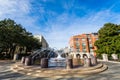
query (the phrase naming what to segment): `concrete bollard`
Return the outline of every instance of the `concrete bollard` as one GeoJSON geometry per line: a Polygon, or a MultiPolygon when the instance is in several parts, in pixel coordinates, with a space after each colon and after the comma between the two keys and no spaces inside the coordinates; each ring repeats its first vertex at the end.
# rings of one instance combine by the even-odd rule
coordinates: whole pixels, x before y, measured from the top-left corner
{"type": "Polygon", "coordinates": [[[26,57],[25,60],[25,65],[27,66],[31,65],[31,57],[26,57]]]}
{"type": "Polygon", "coordinates": [[[14,58],[13,59],[14,61],[18,60],[18,54],[14,54],[14,58]]]}
{"type": "Polygon", "coordinates": [[[97,63],[97,59],[98,58],[95,57],[91,58],[91,61],[92,65],[96,65],[97,63]]]}
{"type": "Polygon", "coordinates": [[[89,58],[85,58],[84,61],[84,67],[90,67],[91,65],[91,59],[89,58]]]}
{"type": "Polygon", "coordinates": [[[113,60],[117,61],[118,59],[118,54],[113,54],[111,55],[113,60]]]}
{"type": "Polygon", "coordinates": [[[48,68],[48,59],[46,58],[42,58],[41,61],[41,68],[48,68]]]}
{"type": "Polygon", "coordinates": [[[25,57],[22,57],[21,62],[23,65],[25,62],[25,57]]]}
{"type": "Polygon", "coordinates": [[[67,59],[66,66],[67,69],[72,69],[73,67],[73,63],[72,59],[67,59]]]}
{"type": "Polygon", "coordinates": [[[103,54],[102,53],[103,61],[108,61],[108,54],[103,54]]]}

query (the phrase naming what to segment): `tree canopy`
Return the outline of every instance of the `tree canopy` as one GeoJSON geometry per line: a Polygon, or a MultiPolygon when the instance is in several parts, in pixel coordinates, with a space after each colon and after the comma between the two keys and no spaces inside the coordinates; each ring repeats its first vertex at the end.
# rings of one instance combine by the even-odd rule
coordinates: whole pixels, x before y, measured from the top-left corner
{"type": "Polygon", "coordinates": [[[95,42],[95,45],[97,48],[96,52],[102,54],[102,53],[106,53],[110,55],[110,54],[115,53],[115,54],[120,53],[120,25],[115,24],[111,23],[108,23],[104,24],[104,26],[98,31],[98,35],[99,39],[95,42]]]}
{"type": "Polygon", "coordinates": [[[41,44],[38,39],[34,38],[32,34],[33,33],[31,33],[27,31],[26,30],[26,29],[21,26],[23,25],[17,24],[14,20],[8,19],[3,19],[5,20],[1,20],[0,23],[0,53],[6,50],[8,50],[6,51],[10,54],[14,54],[16,50],[17,46],[22,47],[26,47],[26,50],[29,50],[27,51],[32,50],[38,48],[42,47],[41,46],[41,44]]]}

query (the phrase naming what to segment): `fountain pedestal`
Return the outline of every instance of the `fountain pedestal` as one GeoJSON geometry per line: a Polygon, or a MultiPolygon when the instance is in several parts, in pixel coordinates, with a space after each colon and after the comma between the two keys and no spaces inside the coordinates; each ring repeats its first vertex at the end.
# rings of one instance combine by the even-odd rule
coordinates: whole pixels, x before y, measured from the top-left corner
{"type": "Polygon", "coordinates": [[[31,65],[31,57],[26,57],[25,60],[25,65],[27,66],[31,65]]]}
{"type": "Polygon", "coordinates": [[[84,67],[90,67],[91,65],[91,59],[89,58],[85,58],[84,61],[84,67]]]}
{"type": "Polygon", "coordinates": [[[25,57],[22,57],[21,62],[23,65],[25,62],[25,57]]]}
{"type": "Polygon", "coordinates": [[[48,68],[48,59],[46,58],[42,58],[41,61],[41,68],[48,68]]]}
{"type": "Polygon", "coordinates": [[[97,59],[98,58],[95,57],[91,58],[91,61],[92,65],[96,65],[97,63],[97,59]]]}
{"type": "Polygon", "coordinates": [[[69,69],[73,68],[73,63],[72,59],[67,59],[66,64],[66,68],[69,69]]]}

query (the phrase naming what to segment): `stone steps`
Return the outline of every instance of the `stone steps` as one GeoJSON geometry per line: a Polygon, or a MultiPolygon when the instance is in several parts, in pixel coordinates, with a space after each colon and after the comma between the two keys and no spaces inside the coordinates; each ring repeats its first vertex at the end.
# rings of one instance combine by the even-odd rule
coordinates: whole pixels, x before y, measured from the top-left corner
{"type": "Polygon", "coordinates": [[[16,72],[27,75],[39,77],[44,77],[57,76],[62,75],[60,76],[69,75],[73,75],[71,74],[76,75],[86,75],[99,73],[103,71],[107,70],[108,66],[107,68],[107,65],[99,63],[98,65],[91,67],[85,67],[87,68],[83,67],[70,69],[61,69],[51,68],[53,69],[49,68],[42,68],[39,66],[25,66],[19,63],[17,63],[11,66],[11,71],[12,69],[15,73],[16,72]]]}

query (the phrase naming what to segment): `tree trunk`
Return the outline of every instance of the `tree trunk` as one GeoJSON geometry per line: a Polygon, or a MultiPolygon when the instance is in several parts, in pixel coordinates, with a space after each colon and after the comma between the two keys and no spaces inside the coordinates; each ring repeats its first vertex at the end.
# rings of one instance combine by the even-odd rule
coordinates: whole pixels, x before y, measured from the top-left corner
{"type": "Polygon", "coordinates": [[[13,59],[14,53],[16,48],[16,44],[15,46],[12,46],[10,50],[10,54],[9,52],[10,55],[10,58],[13,59]]]}

